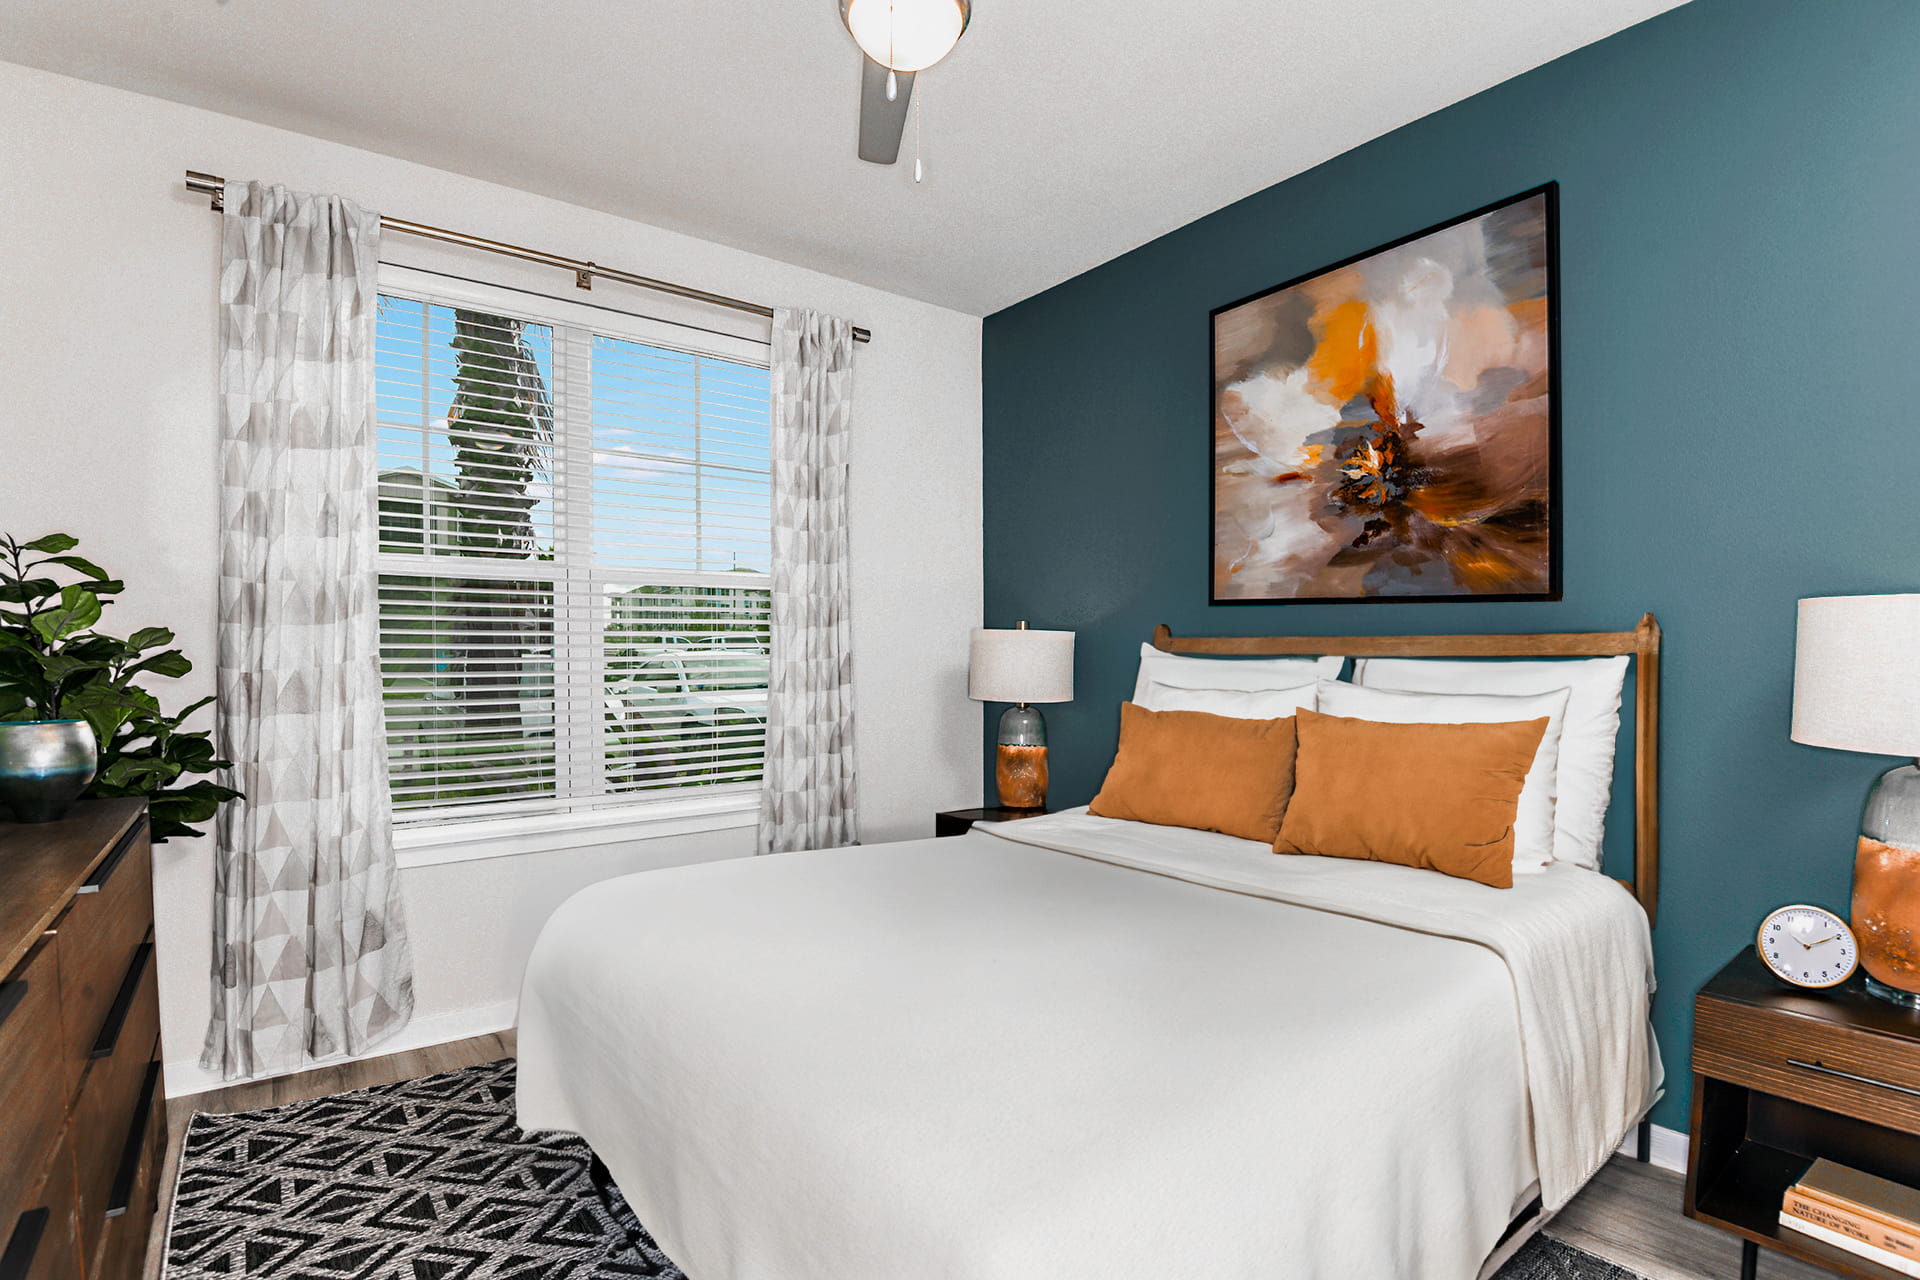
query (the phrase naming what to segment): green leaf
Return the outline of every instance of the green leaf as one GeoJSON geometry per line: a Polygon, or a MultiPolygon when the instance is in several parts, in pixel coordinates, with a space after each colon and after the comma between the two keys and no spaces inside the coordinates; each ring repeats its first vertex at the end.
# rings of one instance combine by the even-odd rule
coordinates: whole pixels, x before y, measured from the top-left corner
{"type": "MultiPolygon", "coordinates": [[[[225,797],[213,794],[193,794],[193,788],[177,791],[164,792],[153,796],[150,803],[150,814],[183,823],[202,822],[214,817],[219,804],[225,797]]],[[[200,783],[195,787],[208,787],[212,784],[200,783]]]]}
{"type": "Polygon", "coordinates": [[[127,647],[137,652],[171,643],[174,638],[174,633],[166,627],[144,627],[135,631],[126,641],[127,647]]]}
{"type": "Polygon", "coordinates": [[[131,652],[124,641],[98,633],[70,640],[60,651],[70,656],[81,658],[105,668],[118,659],[129,656],[131,652]]]}
{"type": "Polygon", "coordinates": [[[194,713],[203,707],[212,704],[216,699],[212,696],[206,696],[190,704],[173,716],[166,719],[165,723],[170,727],[177,726],[182,723],[194,713]]]}
{"type": "Polygon", "coordinates": [[[66,681],[82,672],[103,670],[105,664],[68,653],[54,653],[40,658],[40,666],[49,682],[57,683],[66,681]]]}
{"type": "Polygon", "coordinates": [[[28,604],[53,596],[59,592],[60,586],[55,580],[44,578],[32,578],[0,581],[0,602],[28,604]]]}
{"type": "Polygon", "coordinates": [[[60,593],[60,604],[32,617],[32,627],[49,643],[86,629],[101,618],[102,608],[97,597],[84,587],[76,584],[63,588],[60,593]]]}
{"type": "Polygon", "coordinates": [[[137,696],[138,691],[107,684],[94,683],[83,686],[61,698],[60,711],[64,716],[87,719],[100,743],[107,744],[130,718],[145,709],[137,696]]]}
{"type": "Polygon", "coordinates": [[[183,676],[192,670],[192,664],[180,650],[167,650],[132,664],[126,670],[125,675],[143,671],[171,678],[183,676]]]}
{"type": "Polygon", "coordinates": [[[45,564],[58,564],[74,570],[92,579],[105,580],[109,577],[106,571],[87,559],[76,555],[58,555],[36,563],[36,567],[45,564]]]}
{"type": "Polygon", "coordinates": [[[119,788],[156,788],[170,782],[180,774],[181,770],[162,761],[129,757],[116,762],[101,771],[100,777],[105,784],[119,788]]]}
{"type": "Polygon", "coordinates": [[[21,544],[23,550],[49,554],[63,553],[78,545],[78,539],[66,534],[55,533],[46,535],[38,539],[21,544]]]}
{"type": "Polygon", "coordinates": [[[214,748],[209,736],[205,734],[175,734],[169,737],[164,754],[168,759],[186,766],[202,764],[213,760],[214,748]]]}
{"type": "Polygon", "coordinates": [[[100,581],[87,581],[75,585],[85,591],[98,595],[114,595],[124,590],[124,581],[109,579],[100,581]]]}

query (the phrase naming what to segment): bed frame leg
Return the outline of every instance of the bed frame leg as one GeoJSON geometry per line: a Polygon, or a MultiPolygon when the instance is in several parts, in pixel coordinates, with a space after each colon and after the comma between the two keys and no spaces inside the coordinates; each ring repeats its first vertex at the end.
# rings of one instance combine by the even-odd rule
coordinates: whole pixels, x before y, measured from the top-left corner
{"type": "Polygon", "coordinates": [[[1755,1242],[1743,1239],[1742,1244],[1741,1273],[1741,1280],[1756,1280],[1759,1248],[1755,1242]]]}
{"type": "MultiPolygon", "coordinates": [[[[1650,1163],[1651,1155],[1651,1121],[1643,1119],[1637,1126],[1636,1135],[1636,1158],[1643,1163],[1650,1163]]],[[[1745,1280],[1752,1280],[1749,1276],[1745,1280]]]]}

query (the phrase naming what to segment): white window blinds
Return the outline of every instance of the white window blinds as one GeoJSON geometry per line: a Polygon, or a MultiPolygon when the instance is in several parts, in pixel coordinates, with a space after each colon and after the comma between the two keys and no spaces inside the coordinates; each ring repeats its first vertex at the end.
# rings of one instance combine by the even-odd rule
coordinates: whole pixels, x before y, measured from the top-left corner
{"type": "Polygon", "coordinates": [[[739,359],[675,348],[592,325],[550,322],[500,309],[383,292],[378,330],[382,663],[395,818],[415,822],[597,808],[701,788],[752,791],[762,765],[768,667],[769,442],[767,370],[739,359]]]}

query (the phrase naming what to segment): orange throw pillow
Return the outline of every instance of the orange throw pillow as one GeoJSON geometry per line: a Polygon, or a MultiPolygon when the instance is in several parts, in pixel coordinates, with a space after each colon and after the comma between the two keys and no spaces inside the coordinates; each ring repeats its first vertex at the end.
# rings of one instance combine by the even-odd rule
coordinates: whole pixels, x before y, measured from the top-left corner
{"type": "Polygon", "coordinates": [[[1250,720],[1189,711],[1153,712],[1130,702],[1122,704],[1120,741],[1116,758],[1089,811],[1099,816],[1214,831],[1271,844],[1278,834],[1293,786],[1295,747],[1294,719],[1250,720]]]}
{"type": "Polygon", "coordinates": [[[1301,711],[1297,715],[1296,788],[1274,847],[1276,852],[1367,859],[1425,868],[1499,888],[1511,888],[1515,816],[1520,792],[1549,720],[1483,724],[1390,724],[1301,711]]]}

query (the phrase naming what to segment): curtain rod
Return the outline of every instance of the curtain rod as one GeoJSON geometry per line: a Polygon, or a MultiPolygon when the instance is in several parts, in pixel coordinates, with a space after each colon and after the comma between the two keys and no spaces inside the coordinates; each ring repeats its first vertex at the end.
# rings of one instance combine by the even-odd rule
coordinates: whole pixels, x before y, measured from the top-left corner
{"type": "MultiPolygon", "coordinates": [[[[770,307],[579,260],[477,236],[381,215],[383,229],[524,260],[573,272],[577,287],[590,290],[595,277],[771,318],[774,310],[770,307]]],[[[221,177],[189,170],[184,177],[187,190],[208,195],[215,212],[223,209],[225,180],[221,177]]],[[[871,331],[856,326],[852,331],[856,342],[871,342],[871,331]]]]}

